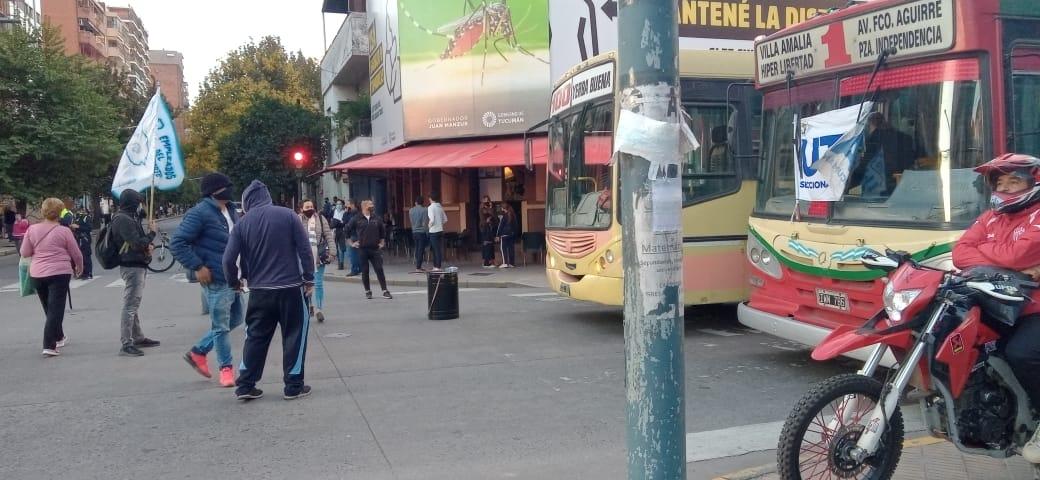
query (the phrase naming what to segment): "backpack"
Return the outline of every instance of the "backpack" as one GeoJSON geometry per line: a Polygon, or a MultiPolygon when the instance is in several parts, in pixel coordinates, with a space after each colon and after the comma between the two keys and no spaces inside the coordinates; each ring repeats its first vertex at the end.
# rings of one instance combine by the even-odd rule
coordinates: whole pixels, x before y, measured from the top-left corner
{"type": "Polygon", "coordinates": [[[102,227],[95,244],[95,256],[101,267],[107,270],[112,269],[119,266],[120,252],[120,247],[111,237],[111,222],[102,227]]]}

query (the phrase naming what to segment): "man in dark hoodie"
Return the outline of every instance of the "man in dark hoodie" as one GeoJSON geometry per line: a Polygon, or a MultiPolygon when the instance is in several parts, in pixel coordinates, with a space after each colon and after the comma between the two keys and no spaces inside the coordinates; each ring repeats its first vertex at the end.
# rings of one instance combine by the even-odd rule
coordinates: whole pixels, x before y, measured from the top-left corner
{"type": "Polygon", "coordinates": [[[124,285],[123,306],[121,314],[121,348],[119,354],[123,356],[142,356],[143,352],[138,348],[159,346],[160,342],[145,337],[140,328],[139,310],[143,295],[147,268],[151,260],[152,244],[157,229],[154,220],[149,223],[149,231],[147,235],[141,225],[141,219],[138,212],[144,196],[132,189],[125,189],[119,196],[120,209],[113,218],[110,228],[113,243],[120,246],[119,266],[124,285]]]}
{"type": "Polygon", "coordinates": [[[283,346],[284,398],[290,400],[309,395],[312,388],[304,384],[304,365],[309,324],[305,295],[310,295],[314,285],[314,262],[307,233],[295,212],[287,208],[275,206],[266,185],[255,179],[243,192],[242,201],[245,214],[232,230],[222,260],[224,275],[233,288],[240,289],[244,280],[248,285],[250,292],[245,319],[247,330],[239,376],[236,382],[236,397],[241,400],[261,399],[263,392],[255,387],[261,379],[268,350],[276,327],[280,326],[283,346]],[[241,265],[241,275],[237,263],[241,265]]]}

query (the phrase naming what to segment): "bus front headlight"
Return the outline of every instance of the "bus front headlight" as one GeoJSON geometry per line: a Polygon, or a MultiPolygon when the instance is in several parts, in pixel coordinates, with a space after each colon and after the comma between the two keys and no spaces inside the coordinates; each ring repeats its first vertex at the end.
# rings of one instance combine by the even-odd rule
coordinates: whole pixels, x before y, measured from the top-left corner
{"type": "Polygon", "coordinates": [[[611,249],[607,249],[604,255],[604,257],[608,263],[614,263],[615,259],[614,253],[611,249]]]}
{"type": "Polygon", "coordinates": [[[746,249],[746,254],[749,262],[759,270],[775,279],[782,279],[783,273],[780,265],[773,255],[757,237],[749,234],[746,249]]]}

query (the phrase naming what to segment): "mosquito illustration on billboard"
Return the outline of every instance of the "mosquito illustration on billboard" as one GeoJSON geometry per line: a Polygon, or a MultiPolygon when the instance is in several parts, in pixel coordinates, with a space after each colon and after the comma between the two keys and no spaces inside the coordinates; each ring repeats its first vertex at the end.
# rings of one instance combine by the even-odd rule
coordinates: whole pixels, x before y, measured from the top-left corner
{"type": "Polygon", "coordinates": [[[526,17],[516,24],[513,23],[511,10],[506,0],[463,0],[463,16],[434,30],[422,25],[402,3],[402,11],[415,27],[429,35],[448,39],[447,45],[439,58],[443,60],[460,57],[471,52],[483,40],[483,54],[481,72],[481,83],[483,83],[486,68],[489,42],[504,61],[509,62],[500,45],[502,43],[518,52],[546,64],[550,63],[532,53],[519,43],[516,29],[526,17]]]}

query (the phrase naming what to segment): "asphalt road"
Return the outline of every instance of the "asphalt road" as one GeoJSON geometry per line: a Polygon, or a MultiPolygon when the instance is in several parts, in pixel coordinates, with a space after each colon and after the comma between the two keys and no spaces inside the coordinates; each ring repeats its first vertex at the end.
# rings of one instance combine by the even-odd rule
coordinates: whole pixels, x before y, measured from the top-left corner
{"type": "MultiPolygon", "coordinates": [[[[426,321],[426,293],[418,289],[398,290],[395,300],[365,300],[358,285],[330,282],[326,289],[328,321],[311,326],[306,372],[315,394],[295,403],[280,399],[280,343],[272,344],[263,386],[269,396],[244,405],[234,400],[231,391],[195,374],[180,357],[208,327],[208,318],[199,315],[199,287],[185,282],[175,269],[149,276],[141,315],[145,334],[164,342],[141,358],[117,357],[121,292],[116,271],[97,271],[94,281],[79,282],[73,290],[74,309],[66,316],[65,329],[71,340],[59,359],[40,358],[43,316],[37,301],[0,288],[3,334],[0,338],[0,416],[0,478],[221,478],[359,478],[364,479],[625,478],[624,347],[622,316],[618,310],[563,299],[538,289],[483,289],[461,291],[462,318],[449,321],[426,321]]],[[[849,362],[813,363],[804,349],[739,327],[731,307],[688,309],[686,324],[686,428],[694,445],[734,436],[734,427],[764,425],[782,420],[810,382],[854,368],[849,362]]],[[[690,465],[690,478],[709,478],[720,469],[764,462],[724,449],[690,465]]],[[[15,261],[0,257],[0,287],[16,282],[15,261]]],[[[244,336],[241,328],[232,334],[237,359],[244,336]]]]}

